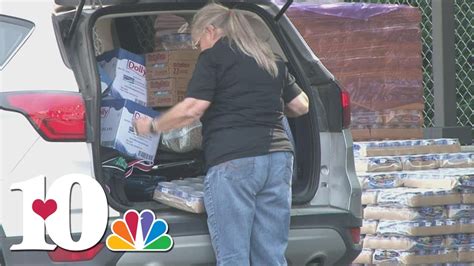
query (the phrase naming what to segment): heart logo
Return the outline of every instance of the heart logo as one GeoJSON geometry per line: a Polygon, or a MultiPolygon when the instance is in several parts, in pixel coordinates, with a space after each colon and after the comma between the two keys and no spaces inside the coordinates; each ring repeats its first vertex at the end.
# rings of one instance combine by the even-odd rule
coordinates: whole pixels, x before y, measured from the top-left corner
{"type": "Polygon", "coordinates": [[[32,207],[33,211],[40,216],[45,220],[52,214],[57,210],[57,204],[55,200],[50,199],[44,202],[43,200],[37,199],[33,202],[32,207]]]}

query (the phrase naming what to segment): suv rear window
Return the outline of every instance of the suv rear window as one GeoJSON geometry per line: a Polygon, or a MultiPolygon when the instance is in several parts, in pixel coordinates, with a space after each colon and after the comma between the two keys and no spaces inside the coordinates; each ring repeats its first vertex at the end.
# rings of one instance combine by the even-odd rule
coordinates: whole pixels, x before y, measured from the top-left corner
{"type": "Polygon", "coordinates": [[[16,53],[31,34],[33,30],[35,25],[31,22],[23,19],[2,15],[0,15],[0,41],[0,61],[0,70],[3,70],[8,63],[11,59],[16,53]]]}

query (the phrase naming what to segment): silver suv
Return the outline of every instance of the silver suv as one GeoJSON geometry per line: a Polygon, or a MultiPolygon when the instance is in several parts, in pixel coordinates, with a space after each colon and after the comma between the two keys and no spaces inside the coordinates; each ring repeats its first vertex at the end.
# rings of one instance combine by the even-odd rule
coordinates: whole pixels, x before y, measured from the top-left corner
{"type": "MultiPolygon", "coordinates": [[[[167,253],[113,252],[104,248],[76,255],[63,249],[61,256],[44,251],[9,251],[12,245],[22,241],[21,215],[17,210],[22,208],[21,194],[9,190],[11,184],[42,174],[46,175],[49,183],[63,174],[82,173],[92,176],[100,183],[105,183],[101,164],[107,156],[100,144],[100,121],[101,85],[96,60],[98,54],[120,47],[139,53],[148,53],[154,48],[147,45],[146,28],[153,27],[153,17],[163,13],[170,13],[190,20],[195,12],[208,2],[196,0],[102,0],[101,6],[90,0],[54,0],[57,5],[49,23],[34,21],[47,1],[26,6],[11,9],[9,16],[0,14],[0,28],[15,31],[15,27],[7,28],[6,24],[20,24],[26,27],[19,42],[12,42],[1,65],[5,68],[0,73],[0,125],[2,153],[2,175],[0,179],[0,265],[71,263],[78,265],[213,265],[215,261],[206,223],[206,215],[186,213],[151,201],[126,203],[108,194],[109,218],[111,222],[129,209],[152,209],[158,217],[168,221],[170,235],[174,238],[174,248],[167,253]],[[76,115],[77,108],[84,110],[84,115],[72,120],[67,115],[50,117],[59,110],[76,115]],[[51,91],[55,81],[67,83],[64,79],[70,79],[70,87],[51,91]],[[20,17],[22,8],[28,8],[33,17],[20,17]],[[38,53],[32,58],[24,59],[27,51],[38,53]],[[55,37],[59,48],[43,44],[53,41],[55,37]],[[36,62],[45,55],[51,55],[50,60],[36,62]],[[29,79],[29,75],[44,75],[29,79]],[[68,70],[72,70],[75,80],[68,70]]],[[[287,61],[289,68],[311,101],[309,114],[289,121],[295,141],[297,163],[293,185],[293,202],[289,243],[286,255],[289,265],[348,265],[360,252],[359,238],[361,222],[361,189],[355,174],[351,135],[348,128],[350,121],[350,104],[348,95],[341,88],[333,76],[316,57],[284,13],[293,1],[280,6],[269,0],[220,1],[226,5],[256,13],[266,22],[266,28],[256,28],[260,36],[270,42],[275,52],[287,61]]],[[[80,237],[81,227],[80,197],[72,191],[71,228],[73,237],[80,237]]],[[[7,1],[11,5],[22,5],[16,1],[7,1]]],[[[102,241],[109,235],[108,230],[102,241]]]]}

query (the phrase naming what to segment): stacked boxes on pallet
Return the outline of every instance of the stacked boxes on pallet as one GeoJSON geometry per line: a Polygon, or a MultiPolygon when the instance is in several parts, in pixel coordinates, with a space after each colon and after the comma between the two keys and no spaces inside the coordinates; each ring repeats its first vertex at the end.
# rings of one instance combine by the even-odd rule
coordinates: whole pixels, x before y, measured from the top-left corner
{"type": "Polygon", "coordinates": [[[474,153],[461,153],[459,142],[454,139],[435,139],[433,140],[420,140],[365,142],[354,143],[354,149],[357,173],[363,189],[362,203],[365,207],[363,213],[364,220],[361,232],[364,236],[362,241],[363,251],[354,263],[367,264],[381,264],[385,263],[400,264],[463,263],[474,262],[474,184],[474,153]]]}
{"type": "Polygon", "coordinates": [[[293,4],[287,13],[292,22],[321,61],[334,75],[340,83],[343,89],[351,94],[352,132],[354,140],[401,139],[422,138],[422,131],[424,100],[423,102],[422,48],[420,24],[421,14],[417,8],[405,5],[370,4],[364,3],[339,3],[323,5],[304,3],[306,4],[293,4]]]}

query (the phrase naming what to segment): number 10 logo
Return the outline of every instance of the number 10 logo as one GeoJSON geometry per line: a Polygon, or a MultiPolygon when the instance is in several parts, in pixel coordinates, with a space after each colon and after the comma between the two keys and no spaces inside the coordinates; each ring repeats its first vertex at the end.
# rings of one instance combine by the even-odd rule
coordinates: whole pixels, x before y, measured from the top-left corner
{"type": "Polygon", "coordinates": [[[94,246],[100,241],[104,234],[107,226],[108,218],[108,206],[106,197],[104,191],[97,181],[87,175],[71,174],[62,177],[54,181],[46,194],[46,176],[39,176],[23,182],[13,184],[10,188],[11,191],[19,190],[23,192],[23,238],[21,243],[12,246],[9,250],[53,250],[58,246],[64,249],[72,251],[80,251],[88,249],[94,246]],[[82,228],[80,240],[76,241],[72,240],[70,226],[71,222],[70,209],[72,189],[74,185],[79,185],[82,193],[82,228]],[[48,244],[45,239],[46,231],[55,244],[48,244]]]}

